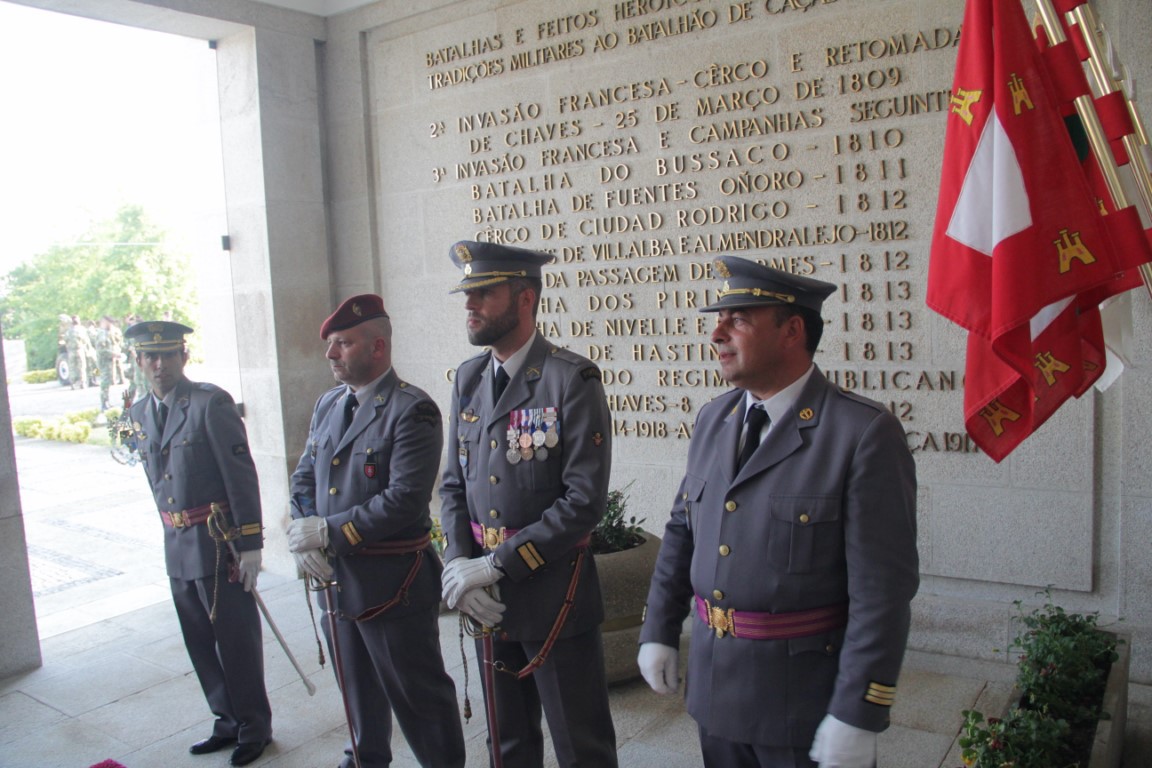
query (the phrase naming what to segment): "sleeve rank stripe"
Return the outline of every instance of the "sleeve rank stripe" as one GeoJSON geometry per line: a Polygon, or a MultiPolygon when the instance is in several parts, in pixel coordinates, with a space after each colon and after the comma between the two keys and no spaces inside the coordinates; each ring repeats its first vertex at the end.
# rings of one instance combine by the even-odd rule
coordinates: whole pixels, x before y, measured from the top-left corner
{"type": "Polygon", "coordinates": [[[359,544],[362,540],[362,536],[358,532],[352,522],[348,522],[340,526],[350,545],[355,546],[359,544]]]}
{"type": "Polygon", "coordinates": [[[896,688],[893,686],[889,686],[876,683],[870,683],[868,691],[864,697],[865,701],[881,706],[889,707],[893,705],[895,697],[896,688]]]}
{"type": "Polygon", "coordinates": [[[256,535],[260,535],[263,529],[262,525],[258,523],[251,524],[246,524],[240,527],[240,536],[256,535]]]}
{"type": "Polygon", "coordinates": [[[530,541],[516,548],[518,553],[529,568],[533,571],[543,566],[545,562],[538,551],[533,542],[530,541]]]}

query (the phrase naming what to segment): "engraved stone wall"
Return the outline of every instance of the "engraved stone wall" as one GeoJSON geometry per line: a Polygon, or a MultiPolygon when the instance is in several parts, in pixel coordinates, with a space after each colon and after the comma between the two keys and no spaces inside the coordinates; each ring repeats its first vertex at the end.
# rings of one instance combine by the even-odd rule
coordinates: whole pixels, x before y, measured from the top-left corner
{"type": "Polygon", "coordinates": [[[614,487],[632,483],[633,505],[659,531],[679,478],[696,411],[725,388],[708,343],[713,317],[698,312],[719,287],[710,270],[715,254],[735,254],[838,284],[840,290],[826,303],[827,328],[816,363],[840,386],[880,400],[904,423],[922,480],[923,571],[928,575],[1080,590],[1093,588],[1092,411],[1090,402],[1073,404],[1011,461],[998,466],[979,453],[962,429],[963,334],[925,309],[924,294],[944,129],[964,3],[775,0],[735,3],[670,0],[662,2],[515,3],[492,9],[470,4],[451,5],[418,29],[375,28],[366,34],[371,145],[376,157],[376,210],[383,291],[395,316],[422,319],[400,333],[397,347],[406,373],[448,403],[450,369],[475,351],[464,344],[462,299],[445,293],[457,278],[446,252],[457,238],[500,242],[555,252],[539,312],[539,331],[600,363],[614,417],[614,487]],[[1059,536],[1026,536],[1039,525],[1057,528],[1059,536]],[[1012,474],[1013,465],[1038,464],[1026,479],[1012,474]]]}

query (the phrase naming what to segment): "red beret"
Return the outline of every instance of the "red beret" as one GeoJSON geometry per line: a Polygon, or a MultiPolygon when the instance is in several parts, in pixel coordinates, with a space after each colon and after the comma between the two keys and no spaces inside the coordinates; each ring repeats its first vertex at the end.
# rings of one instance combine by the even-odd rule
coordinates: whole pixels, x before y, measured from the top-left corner
{"type": "Polygon", "coordinates": [[[329,334],[334,331],[347,329],[371,319],[389,317],[385,310],[380,296],[373,294],[361,294],[347,299],[324,321],[320,329],[320,338],[325,341],[329,334]]]}

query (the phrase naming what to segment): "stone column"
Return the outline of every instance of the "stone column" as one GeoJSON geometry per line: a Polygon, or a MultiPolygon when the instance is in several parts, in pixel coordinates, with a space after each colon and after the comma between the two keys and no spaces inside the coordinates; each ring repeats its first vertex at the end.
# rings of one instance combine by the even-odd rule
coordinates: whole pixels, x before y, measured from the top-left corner
{"type": "Polygon", "coordinates": [[[283,536],[288,516],[288,477],[302,449],[314,400],[332,383],[317,333],[320,322],[331,310],[327,223],[324,197],[322,128],[316,40],[263,28],[250,28],[217,42],[222,142],[241,387],[236,399],[242,400],[252,451],[260,477],[265,527],[265,567],[288,575],[295,570],[283,536]]]}
{"type": "MultiPolygon", "coordinates": [[[[42,665],[33,598],[14,451],[11,414],[6,386],[0,398],[0,424],[8,425],[7,429],[0,429],[0,614],[5,618],[0,624],[0,679],[42,665]]],[[[0,379],[6,380],[3,352],[0,348],[0,379]]]]}

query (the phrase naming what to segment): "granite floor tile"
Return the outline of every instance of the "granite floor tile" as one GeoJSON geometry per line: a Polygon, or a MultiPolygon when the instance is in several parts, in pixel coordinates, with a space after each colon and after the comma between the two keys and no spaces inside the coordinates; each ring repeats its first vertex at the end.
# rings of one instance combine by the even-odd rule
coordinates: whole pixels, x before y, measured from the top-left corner
{"type": "Polygon", "coordinates": [[[40,702],[20,691],[0,695],[0,746],[19,739],[30,733],[34,733],[67,719],[65,714],[40,702]]]}
{"type": "Polygon", "coordinates": [[[0,748],[0,765],[16,767],[84,768],[107,759],[118,759],[130,750],[130,746],[70,717],[27,733],[20,738],[3,744],[0,748]]]}
{"type": "Polygon", "coordinates": [[[65,663],[59,674],[21,686],[21,690],[47,705],[55,708],[70,716],[75,717],[170,679],[171,674],[164,668],[122,653],[92,653],[73,656],[65,663]]]}
{"type": "Polygon", "coordinates": [[[201,723],[210,733],[212,714],[202,697],[200,686],[196,678],[190,674],[173,678],[84,713],[75,719],[79,722],[112,737],[134,749],[140,749],[176,731],[183,731],[201,723]],[[173,702],[180,702],[174,707],[173,702]]]}

